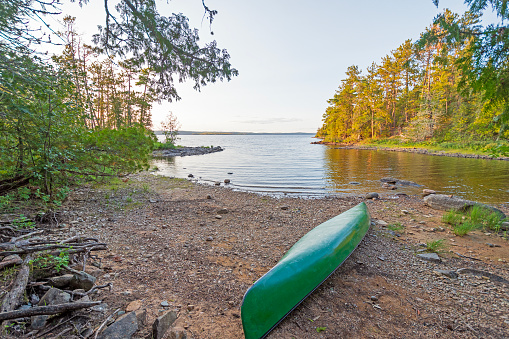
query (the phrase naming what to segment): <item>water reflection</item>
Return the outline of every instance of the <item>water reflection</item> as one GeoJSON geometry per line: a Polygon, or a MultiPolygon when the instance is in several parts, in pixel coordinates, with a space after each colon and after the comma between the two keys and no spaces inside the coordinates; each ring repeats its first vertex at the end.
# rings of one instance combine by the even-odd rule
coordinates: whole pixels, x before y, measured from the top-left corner
{"type": "MultiPolygon", "coordinates": [[[[183,135],[181,144],[192,146],[207,145],[221,145],[225,150],[221,152],[199,156],[171,158],[167,160],[154,160],[153,164],[160,169],[158,173],[163,175],[185,178],[191,173],[203,182],[212,183],[228,178],[233,183],[229,186],[236,189],[275,195],[320,196],[327,194],[351,194],[358,195],[370,192],[388,193],[381,186],[380,178],[388,176],[411,181],[437,191],[487,203],[509,203],[509,161],[498,161],[432,156],[410,153],[347,149],[340,149],[336,147],[310,144],[313,139],[309,135],[183,135]]],[[[394,193],[420,194],[423,188],[407,187],[399,187],[394,193]]]]}
{"type": "MultiPolygon", "coordinates": [[[[324,155],[324,164],[328,188],[337,192],[356,192],[381,191],[380,177],[394,177],[400,179],[413,181],[425,187],[449,194],[453,194],[468,199],[490,203],[509,203],[508,187],[509,183],[509,163],[502,161],[433,156],[412,153],[363,150],[340,149],[329,146],[324,155]],[[347,184],[353,181],[362,183],[357,187],[347,184]]],[[[411,187],[398,187],[398,191],[409,194],[419,193],[422,189],[411,187]]]]}

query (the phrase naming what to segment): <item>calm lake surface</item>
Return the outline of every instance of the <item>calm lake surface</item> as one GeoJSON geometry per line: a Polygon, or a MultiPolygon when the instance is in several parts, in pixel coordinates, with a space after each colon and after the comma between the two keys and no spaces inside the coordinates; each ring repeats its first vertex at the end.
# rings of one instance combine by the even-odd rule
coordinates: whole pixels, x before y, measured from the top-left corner
{"type": "Polygon", "coordinates": [[[187,146],[221,146],[225,151],[199,156],[178,157],[161,160],[154,160],[153,165],[157,166],[161,175],[184,178],[191,174],[200,182],[207,183],[222,182],[227,178],[231,180],[230,188],[274,195],[286,195],[311,197],[329,195],[359,195],[370,192],[376,192],[389,195],[398,192],[410,194],[420,194],[423,188],[429,188],[445,194],[450,194],[481,202],[495,204],[509,204],[509,161],[499,161],[433,156],[412,153],[362,150],[348,150],[330,146],[311,144],[313,134],[303,135],[182,135],[179,144],[187,146]],[[410,187],[399,187],[394,192],[381,188],[380,177],[390,177],[413,181],[424,186],[420,188],[410,187]]]}

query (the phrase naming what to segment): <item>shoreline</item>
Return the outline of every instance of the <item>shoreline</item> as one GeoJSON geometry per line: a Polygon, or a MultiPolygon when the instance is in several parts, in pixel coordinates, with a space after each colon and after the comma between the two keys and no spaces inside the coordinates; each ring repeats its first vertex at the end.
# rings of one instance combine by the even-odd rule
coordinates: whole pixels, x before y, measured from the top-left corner
{"type": "Polygon", "coordinates": [[[465,273],[454,279],[437,272],[468,268],[491,273],[509,281],[509,242],[494,234],[475,231],[464,237],[455,237],[441,219],[443,212],[427,207],[420,196],[395,196],[388,192],[375,200],[367,200],[356,197],[333,197],[318,199],[275,198],[213,186],[196,184],[184,179],[175,179],[143,173],[130,176],[128,181],[98,186],[85,185],[75,190],[63,207],[67,226],[62,229],[72,235],[84,234],[96,237],[107,243],[109,249],[102,259],[102,268],[96,272],[100,284],[115,282],[111,292],[101,291],[100,298],[108,304],[109,310],[145,309],[147,320],[136,335],[144,338],[150,331],[150,324],[166,310],[176,310],[178,318],[174,325],[182,329],[192,338],[242,338],[240,310],[243,295],[252,283],[268,271],[296,241],[314,227],[363,201],[367,202],[373,223],[366,237],[346,262],[272,332],[267,338],[306,337],[318,327],[325,327],[325,337],[371,337],[373,327],[380,337],[401,337],[412,331],[417,336],[426,337],[438,335],[445,338],[478,336],[499,337],[509,329],[509,324],[502,316],[509,305],[509,286],[465,273]],[[443,238],[448,247],[440,253],[441,262],[426,262],[416,257],[425,250],[420,244],[443,238]],[[484,288],[490,288],[490,294],[483,294],[484,288]],[[487,242],[501,247],[487,247],[487,242]],[[476,306],[473,314],[468,305],[476,306]],[[496,305],[502,314],[492,310],[496,305]]]}
{"type": "Polygon", "coordinates": [[[179,147],[172,149],[153,150],[152,157],[167,157],[186,156],[201,155],[213,153],[220,152],[224,150],[221,146],[209,147],[191,147],[186,146],[182,147],[179,147]]]}
{"type": "Polygon", "coordinates": [[[442,151],[436,151],[429,149],[413,147],[409,147],[379,146],[374,146],[355,144],[349,144],[333,142],[316,141],[311,144],[320,144],[330,146],[341,146],[335,148],[342,149],[356,149],[369,150],[384,151],[401,152],[414,153],[426,155],[437,156],[442,156],[462,158],[484,159],[487,160],[496,160],[509,161],[509,157],[492,157],[488,155],[473,154],[463,153],[454,152],[450,153],[444,150],[442,151]]]}

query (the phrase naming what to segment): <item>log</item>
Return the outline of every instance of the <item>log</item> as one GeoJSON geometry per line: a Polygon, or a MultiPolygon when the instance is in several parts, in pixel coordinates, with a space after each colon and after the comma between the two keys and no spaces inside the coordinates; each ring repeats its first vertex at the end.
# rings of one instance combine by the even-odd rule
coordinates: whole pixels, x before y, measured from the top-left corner
{"type": "Polygon", "coordinates": [[[22,264],[23,261],[18,257],[17,258],[13,258],[13,259],[0,262],[0,269],[2,269],[6,267],[10,267],[10,266],[22,264]]]}
{"type": "Polygon", "coordinates": [[[49,306],[45,306],[33,307],[28,309],[5,312],[0,313],[0,321],[1,321],[39,315],[51,315],[74,310],[91,307],[103,303],[100,301],[94,301],[92,302],[75,302],[55,305],[49,306]]]}
{"type": "Polygon", "coordinates": [[[5,296],[2,303],[1,310],[2,313],[11,311],[15,309],[19,306],[27,285],[30,271],[29,263],[32,258],[29,254],[25,259],[17,276],[15,280],[12,288],[5,296]]]}

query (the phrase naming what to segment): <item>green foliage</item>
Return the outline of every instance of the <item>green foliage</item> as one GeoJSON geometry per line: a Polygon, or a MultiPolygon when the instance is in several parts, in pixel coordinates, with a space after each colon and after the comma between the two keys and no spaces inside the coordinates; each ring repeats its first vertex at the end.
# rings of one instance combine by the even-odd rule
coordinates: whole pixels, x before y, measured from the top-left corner
{"type": "Polygon", "coordinates": [[[35,223],[26,217],[22,214],[17,218],[15,219],[11,222],[14,227],[18,229],[34,228],[35,224],[35,223]]]}
{"type": "Polygon", "coordinates": [[[502,223],[505,219],[498,213],[478,205],[474,205],[469,212],[470,218],[473,223],[484,229],[491,230],[498,232],[502,223]]]}
{"type": "Polygon", "coordinates": [[[490,230],[498,232],[502,223],[504,220],[502,216],[498,213],[484,207],[475,205],[466,213],[462,213],[451,210],[442,216],[442,222],[450,224],[452,226],[454,234],[459,236],[463,236],[474,230],[479,229],[490,230]]]}
{"type": "Polygon", "coordinates": [[[388,229],[394,231],[398,232],[402,232],[404,230],[404,226],[400,223],[395,223],[387,226],[388,229]]]}
{"type": "Polygon", "coordinates": [[[437,252],[446,248],[445,239],[437,239],[439,240],[435,240],[428,242],[426,242],[426,250],[429,252],[437,252]]]}
{"type": "Polygon", "coordinates": [[[58,272],[65,266],[69,266],[69,251],[70,247],[61,251],[58,256],[52,255],[48,253],[44,253],[39,255],[34,259],[29,262],[33,268],[45,269],[49,268],[54,269],[58,272]]]}
{"type": "Polygon", "coordinates": [[[326,331],[327,328],[325,327],[317,327],[316,330],[318,333],[325,331],[326,331]]]}

